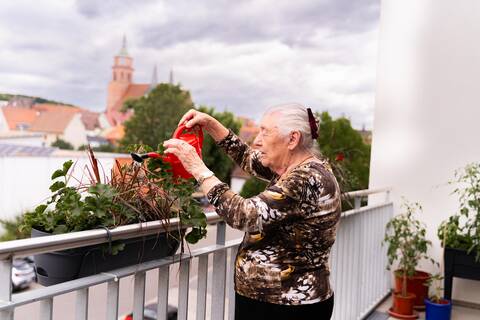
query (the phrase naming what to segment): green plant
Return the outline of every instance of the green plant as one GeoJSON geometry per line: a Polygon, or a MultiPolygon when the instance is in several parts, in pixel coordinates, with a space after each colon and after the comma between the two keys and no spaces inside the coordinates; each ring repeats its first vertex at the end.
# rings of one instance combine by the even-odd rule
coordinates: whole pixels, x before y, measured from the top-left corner
{"type": "Polygon", "coordinates": [[[442,222],[438,229],[438,236],[442,243],[442,246],[454,248],[463,249],[469,253],[476,251],[476,261],[480,261],[480,163],[470,163],[463,168],[455,171],[455,178],[448,183],[457,186],[452,193],[458,195],[460,206],[459,212],[451,216],[446,220],[442,222]]]}
{"type": "MultiPolygon", "coordinates": [[[[32,228],[55,234],[86,230],[101,227],[114,228],[121,225],[149,221],[160,220],[168,224],[169,218],[180,217],[181,224],[189,225],[193,229],[186,235],[179,230],[169,234],[173,236],[179,235],[190,243],[195,243],[206,235],[206,217],[200,207],[191,196],[195,187],[194,179],[175,179],[169,170],[169,165],[160,159],[152,159],[145,165],[136,165],[132,163],[122,166],[117,160],[110,179],[101,179],[98,161],[95,157],[92,149],[88,149],[91,166],[86,169],[87,183],[77,179],[71,173],[73,164],[71,160],[64,163],[62,168],[55,171],[52,175],[51,196],[47,202],[36,207],[34,211],[25,214],[20,229],[21,231],[32,228]]],[[[144,152],[153,151],[147,146],[140,146],[144,152]]]]}
{"type": "Polygon", "coordinates": [[[12,220],[8,220],[0,219],[0,226],[2,226],[4,230],[1,236],[0,237],[0,242],[13,240],[27,238],[30,236],[30,230],[25,230],[25,232],[21,232],[19,229],[19,226],[22,222],[22,216],[17,216],[12,220]]]}
{"type": "Polygon", "coordinates": [[[427,255],[428,246],[432,245],[430,241],[426,239],[426,226],[413,216],[417,210],[423,210],[419,203],[410,203],[404,199],[402,206],[405,211],[391,219],[386,225],[385,235],[382,244],[388,244],[387,254],[388,260],[387,268],[389,271],[391,267],[396,261],[398,266],[398,271],[402,277],[402,297],[407,295],[406,287],[407,277],[413,276],[420,260],[426,259],[435,264],[438,264],[427,255]]]}
{"type": "Polygon", "coordinates": [[[442,293],[443,289],[442,284],[442,280],[445,279],[441,276],[442,275],[438,273],[430,276],[428,280],[426,281],[425,285],[429,287],[429,291],[431,292],[429,295],[429,300],[434,303],[435,303],[439,304],[442,299],[442,293]]]}
{"type": "Polygon", "coordinates": [[[62,139],[57,138],[51,145],[53,147],[57,147],[61,149],[69,150],[73,150],[74,148],[72,144],[62,139]]]}

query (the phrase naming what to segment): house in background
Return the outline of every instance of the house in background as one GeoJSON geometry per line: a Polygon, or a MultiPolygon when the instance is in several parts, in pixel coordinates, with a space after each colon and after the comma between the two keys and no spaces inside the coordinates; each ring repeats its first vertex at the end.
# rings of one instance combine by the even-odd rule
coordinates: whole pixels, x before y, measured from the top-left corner
{"type": "MultiPolygon", "coordinates": [[[[20,142],[21,138],[31,141],[33,135],[22,135],[17,132],[28,132],[42,135],[43,139],[42,146],[50,146],[55,140],[60,139],[67,141],[76,148],[87,143],[87,135],[91,133],[97,136],[100,131],[98,120],[98,113],[71,106],[51,104],[35,104],[31,106],[18,106],[18,104],[10,104],[0,109],[1,113],[7,124],[8,132],[10,132],[10,136],[15,136],[16,142],[25,145],[26,141],[20,142]]],[[[39,145],[35,143],[32,145],[39,145]]]]}

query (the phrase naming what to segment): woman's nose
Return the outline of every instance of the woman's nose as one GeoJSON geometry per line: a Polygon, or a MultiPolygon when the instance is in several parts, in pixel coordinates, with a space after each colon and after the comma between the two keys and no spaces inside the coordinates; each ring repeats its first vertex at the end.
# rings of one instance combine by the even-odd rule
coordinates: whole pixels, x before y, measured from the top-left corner
{"type": "Polygon", "coordinates": [[[253,142],[253,146],[256,147],[260,147],[262,145],[261,142],[261,138],[259,133],[255,138],[253,142]]]}

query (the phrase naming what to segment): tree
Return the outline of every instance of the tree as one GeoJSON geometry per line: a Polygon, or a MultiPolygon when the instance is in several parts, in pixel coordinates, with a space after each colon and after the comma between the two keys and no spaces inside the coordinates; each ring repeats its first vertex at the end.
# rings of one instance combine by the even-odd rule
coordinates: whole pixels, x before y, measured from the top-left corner
{"type": "Polygon", "coordinates": [[[61,149],[69,150],[73,150],[74,149],[73,145],[66,141],[62,139],[58,138],[50,145],[53,147],[57,147],[61,149]]]}
{"type": "Polygon", "coordinates": [[[133,109],[134,113],[132,117],[124,123],[125,129],[125,135],[120,144],[122,148],[127,149],[128,145],[139,144],[145,144],[155,149],[166,140],[169,139],[177,126],[179,119],[190,109],[194,107],[189,92],[181,89],[180,85],[160,84],[148,94],[140,99],[132,99],[125,102],[124,110],[129,109],[133,109]]]}
{"type": "Polygon", "coordinates": [[[244,184],[239,194],[241,196],[245,198],[249,198],[257,195],[264,191],[267,185],[267,183],[266,182],[261,180],[254,177],[250,177],[244,184]]]}
{"type": "MultiPolygon", "coordinates": [[[[233,161],[219,148],[211,137],[207,135],[204,140],[202,156],[203,154],[203,159],[208,168],[213,171],[218,178],[226,183],[230,183],[231,175],[234,165],[233,161]]],[[[242,123],[236,119],[233,113],[227,111],[221,112],[217,112],[211,107],[201,106],[197,109],[202,112],[207,113],[218,120],[220,122],[227,128],[231,129],[234,133],[238,134],[242,123]]]]}
{"type": "Polygon", "coordinates": [[[333,120],[328,112],[324,112],[319,115],[320,119],[319,130],[320,132],[318,140],[320,150],[323,156],[329,160],[332,165],[343,192],[368,188],[370,156],[370,146],[363,141],[362,137],[351,125],[349,120],[343,117],[333,120]]]}

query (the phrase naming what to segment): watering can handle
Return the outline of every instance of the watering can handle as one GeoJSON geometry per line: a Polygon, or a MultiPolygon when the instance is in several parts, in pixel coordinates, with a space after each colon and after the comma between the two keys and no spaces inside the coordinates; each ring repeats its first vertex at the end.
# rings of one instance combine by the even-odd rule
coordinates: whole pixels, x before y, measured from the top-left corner
{"type": "Polygon", "coordinates": [[[196,131],[198,132],[198,134],[200,145],[201,147],[203,144],[203,131],[200,125],[199,127],[198,125],[191,128],[187,128],[185,124],[186,123],[181,123],[176,129],[173,134],[173,138],[179,138],[184,130],[195,132],[196,131]],[[196,127],[198,127],[198,129],[196,130],[193,129],[196,127]]]}

